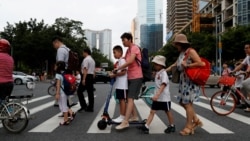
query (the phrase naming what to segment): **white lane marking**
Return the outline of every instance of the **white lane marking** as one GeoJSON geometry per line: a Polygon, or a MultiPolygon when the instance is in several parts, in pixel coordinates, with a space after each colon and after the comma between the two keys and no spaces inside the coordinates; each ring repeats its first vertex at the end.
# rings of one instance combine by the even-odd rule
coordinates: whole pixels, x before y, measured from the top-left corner
{"type": "MultiPolygon", "coordinates": [[[[226,116],[229,117],[233,119],[249,125],[250,125],[250,118],[246,116],[244,116],[233,112],[230,114],[226,116]]],[[[194,104],[204,108],[207,109],[212,110],[210,105],[199,102],[194,102],[194,104]]],[[[216,102],[219,102],[219,100],[216,100],[216,102]]],[[[221,109],[222,111],[224,110],[222,109],[221,109]]],[[[216,108],[219,109],[221,108],[216,108]]]]}
{"type": "MultiPolygon", "coordinates": [[[[153,119],[150,125],[149,129],[149,133],[152,134],[159,134],[164,133],[164,131],[167,127],[156,114],[155,114],[153,119]]],[[[151,107],[150,109],[145,102],[141,99],[134,101],[138,112],[142,118],[143,119],[147,119],[150,112],[151,107]]],[[[166,119],[167,121],[167,118],[166,119]]]]}
{"type": "MultiPolygon", "coordinates": [[[[213,122],[212,122],[209,120],[197,114],[197,115],[203,123],[203,124],[202,128],[208,132],[208,133],[213,134],[231,134],[235,133],[231,131],[213,122]]],[[[184,109],[179,105],[176,104],[172,102],[171,104],[173,105],[172,107],[174,108],[171,108],[180,114],[184,117],[186,117],[186,113],[184,109]]]]}
{"type": "MultiPolygon", "coordinates": [[[[102,117],[101,117],[103,113],[103,111],[105,104],[104,104],[101,109],[97,115],[95,119],[92,123],[87,132],[88,133],[111,133],[111,126],[107,125],[106,129],[102,130],[101,130],[97,127],[97,123],[100,121],[102,117]]],[[[115,110],[116,103],[114,99],[114,97],[112,97],[109,104],[108,112],[110,117],[112,118],[114,114],[115,110]]]]}
{"type": "MultiPolygon", "coordinates": [[[[58,117],[60,114],[61,116],[61,112],[57,114],[44,122],[40,124],[34,128],[28,131],[31,132],[42,132],[46,133],[44,132],[48,133],[53,131],[54,130],[58,127],[60,122],[62,118],[58,117]]],[[[78,110],[80,108],[80,104],[78,102],[78,104],[71,108],[74,111],[78,110]]],[[[54,101],[53,101],[49,103],[51,104],[50,105],[54,103],[54,101]]],[[[84,99],[86,100],[89,98],[87,97],[84,99]]]]}

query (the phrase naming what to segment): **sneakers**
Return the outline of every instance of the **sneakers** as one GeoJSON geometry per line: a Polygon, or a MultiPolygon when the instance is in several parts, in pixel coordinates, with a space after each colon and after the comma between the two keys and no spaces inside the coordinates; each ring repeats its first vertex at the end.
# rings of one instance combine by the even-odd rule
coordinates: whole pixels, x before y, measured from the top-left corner
{"type": "Polygon", "coordinates": [[[129,122],[138,122],[139,120],[139,118],[137,117],[131,117],[129,120],[129,122]]]}
{"type": "Polygon", "coordinates": [[[123,120],[120,125],[119,125],[115,127],[117,130],[121,130],[129,127],[129,123],[127,121],[123,120]]]}
{"type": "Polygon", "coordinates": [[[168,133],[175,132],[175,125],[168,125],[167,129],[164,130],[165,133],[168,133]]]}
{"type": "Polygon", "coordinates": [[[149,128],[148,128],[144,125],[146,124],[142,125],[139,129],[145,134],[149,134],[149,128]]]}
{"type": "Polygon", "coordinates": [[[124,116],[120,115],[120,116],[114,119],[111,120],[116,123],[120,123],[124,120],[124,116]]]}

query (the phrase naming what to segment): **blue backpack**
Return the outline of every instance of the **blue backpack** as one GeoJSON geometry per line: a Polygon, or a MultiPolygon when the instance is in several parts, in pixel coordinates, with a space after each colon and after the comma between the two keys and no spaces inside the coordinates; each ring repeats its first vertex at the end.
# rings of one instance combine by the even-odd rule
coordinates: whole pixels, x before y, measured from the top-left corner
{"type": "Polygon", "coordinates": [[[152,80],[152,76],[150,63],[149,60],[148,49],[146,48],[140,48],[139,46],[139,48],[141,52],[141,57],[142,57],[141,61],[137,58],[136,57],[136,61],[139,66],[141,66],[143,75],[143,82],[151,81],[152,80]]]}

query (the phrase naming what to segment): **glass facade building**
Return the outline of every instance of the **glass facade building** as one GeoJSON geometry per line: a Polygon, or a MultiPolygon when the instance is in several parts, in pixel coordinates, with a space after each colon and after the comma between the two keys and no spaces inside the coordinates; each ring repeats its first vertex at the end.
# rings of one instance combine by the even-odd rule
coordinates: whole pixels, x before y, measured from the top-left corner
{"type": "Polygon", "coordinates": [[[150,53],[154,52],[160,49],[163,45],[163,26],[162,22],[163,10],[163,0],[138,0],[138,13],[137,15],[139,31],[139,37],[134,37],[139,39],[140,46],[148,49],[150,53]]]}
{"type": "Polygon", "coordinates": [[[249,25],[250,23],[250,1],[248,0],[238,0],[238,24],[241,25],[249,25]]]}

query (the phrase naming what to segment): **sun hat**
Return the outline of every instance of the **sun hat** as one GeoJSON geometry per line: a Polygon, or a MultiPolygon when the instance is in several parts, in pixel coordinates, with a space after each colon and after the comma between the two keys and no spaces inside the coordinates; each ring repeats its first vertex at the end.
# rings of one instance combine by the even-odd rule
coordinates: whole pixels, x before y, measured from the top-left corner
{"type": "Polygon", "coordinates": [[[175,42],[180,43],[185,43],[189,44],[188,40],[187,39],[186,35],[182,34],[178,34],[175,36],[175,40],[172,42],[177,43],[175,42]]]}
{"type": "Polygon", "coordinates": [[[165,57],[161,55],[158,55],[154,57],[152,61],[154,63],[161,65],[165,67],[166,65],[165,64],[166,58],[165,57]]]}

